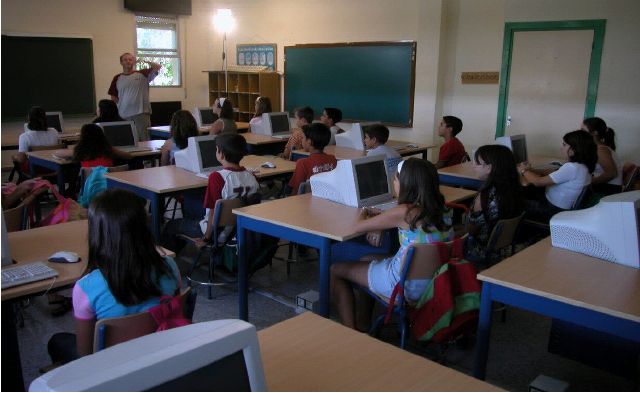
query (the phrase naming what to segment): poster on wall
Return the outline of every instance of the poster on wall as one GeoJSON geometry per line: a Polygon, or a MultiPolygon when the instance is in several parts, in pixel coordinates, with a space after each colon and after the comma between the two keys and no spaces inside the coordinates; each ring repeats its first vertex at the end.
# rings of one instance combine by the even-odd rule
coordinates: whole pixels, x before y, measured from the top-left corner
{"type": "Polygon", "coordinates": [[[266,66],[268,71],[276,71],[276,44],[237,44],[237,64],[240,66],[266,66]]]}

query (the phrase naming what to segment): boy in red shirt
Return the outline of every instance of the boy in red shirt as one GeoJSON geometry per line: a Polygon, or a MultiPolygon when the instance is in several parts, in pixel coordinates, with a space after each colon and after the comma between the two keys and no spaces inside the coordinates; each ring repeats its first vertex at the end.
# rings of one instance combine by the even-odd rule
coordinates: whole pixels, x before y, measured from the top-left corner
{"type": "Polygon", "coordinates": [[[435,165],[437,169],[454,165],[460,164],[466,153],[465,149],[461,142],[456,137],[456,135],[461,132],[463,125],[462,121],[458,118],[454,116],[444,116],[438,128],[438,135],[444,138],[445,142],[441,147],[437,163],[435,165]]]}
{"type": "Polygon", "coordinates": [[[323,152],[324,147],[328,144],[331,138],[331,133],[328,127],[321,123],[312,123],[302,127],[303,136],[302,143],[303,149],[311,154],[308,158],[300,159],[296,162],[296,167],[288,185],[292,188],[292,195],[296,195],[300,184],[308,180],[311,176],[315,174],[332,170],[336,167],[337,163],[335,156],[327,154],[323,152]]]}

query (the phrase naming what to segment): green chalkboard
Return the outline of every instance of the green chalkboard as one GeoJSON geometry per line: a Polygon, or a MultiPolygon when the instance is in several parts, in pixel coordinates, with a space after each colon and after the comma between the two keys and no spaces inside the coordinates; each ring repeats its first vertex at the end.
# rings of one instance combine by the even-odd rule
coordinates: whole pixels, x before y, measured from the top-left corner
{"type": "Polygon", "coordinates": [[[95,111],[95,96],[92,40],[87,38],[42,37],[2,35],[2,120],[19,118],[24,119],[29,108],[36,105],[42,106],[46,111],[61,111],[64,116],[75,115],[91,116],[95,111]]]}
{"type": "Polygon", "coordinates": [[[311,106],[318,118],[325,107],[341,108],[345,121],[380,121],[385,124],[408,127],[412,125],[415,82],[415,59],[416,43],[412,41],[400,41],[398,42],[364,42],[356,43],[299,45],[285,47],[285,109],[290,112],[301,106],[311,106]]]}

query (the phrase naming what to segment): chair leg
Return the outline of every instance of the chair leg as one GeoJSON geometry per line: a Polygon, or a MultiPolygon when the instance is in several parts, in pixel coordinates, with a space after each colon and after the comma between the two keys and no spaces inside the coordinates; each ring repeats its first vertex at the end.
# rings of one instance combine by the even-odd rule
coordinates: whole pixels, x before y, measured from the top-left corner
{"type": "MultiPolygon", "coordinates": [[[[214,268],[214,254],[212,251],[209,258],[209,284],[213,284],[214,268]]],[[[208,285],[208,298],[212,300],[212,285],[208,285]]]]}
{"type": "Polygon", "coordinates": [[[401,337],[400,348],[403,349],[405,348],[405,344],[408,328],[406,319],[404,315],[400,315],[399,318],[399,323],[401,331],[401,337]]]}
{"type": "Polygon", "coordinates": [[[371,327],[368,333],[372,337],[375,333],[375,337],[379,337],[379,332],[381,327],[381,323],[386,315],[380,315],[376,320],[371,327]]]}

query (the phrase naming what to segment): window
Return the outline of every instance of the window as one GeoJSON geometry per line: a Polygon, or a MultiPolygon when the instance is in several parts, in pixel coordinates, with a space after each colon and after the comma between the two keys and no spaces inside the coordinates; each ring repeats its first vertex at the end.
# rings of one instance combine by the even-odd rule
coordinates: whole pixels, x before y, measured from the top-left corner
{"type": "MultiPolygon", "coordinates": [[[[145,16],[136,16],[136,50],[135,56],[142,59],[155,62],[162,65],[158,75],[151,83],[152,86],[181,86],[180,55],[178,45],[178,22],[176,18],[157,17],[145,16]]],[[[139,64],[138,69],[147,65],[139,64]]]]}

